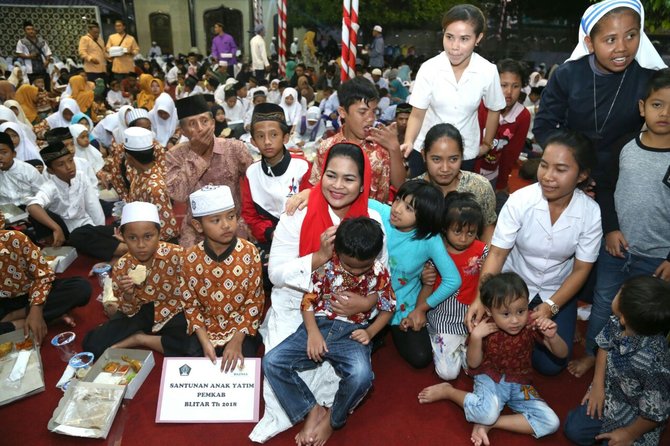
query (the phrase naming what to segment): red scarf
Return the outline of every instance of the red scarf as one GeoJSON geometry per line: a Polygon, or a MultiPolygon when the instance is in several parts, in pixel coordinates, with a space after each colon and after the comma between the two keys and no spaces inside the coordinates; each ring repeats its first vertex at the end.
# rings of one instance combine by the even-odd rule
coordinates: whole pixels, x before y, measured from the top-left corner
{"type": "MultiPolygon", "coordinates": [[[[321,174],[321,181],[311,189],[305,218],[301,227],[300,238],[299,253],[300,257],[319,251],[321,242],[320,238],[324,231],[333,225],[329,210],[329,204],[326,200],[322,192],[322,183],[327,165],[326,164],[330,150],[329,149],[324,158],[323,168],[321,174]]],[[[354,145],[361,150],[364,160],[364,169],[363,190],[352,204],[346,214],[345,218],[352,218],[364,216],[368,218],[368,199],[371,181],[371,170],[368,158],[364,151],[357,144],[349,143],[341,143],[354,145]]]]}

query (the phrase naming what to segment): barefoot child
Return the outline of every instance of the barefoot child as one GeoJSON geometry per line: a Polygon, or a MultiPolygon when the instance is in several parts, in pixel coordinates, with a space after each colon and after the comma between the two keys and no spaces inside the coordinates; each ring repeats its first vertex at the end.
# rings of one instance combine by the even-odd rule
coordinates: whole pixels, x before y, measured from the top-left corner
{"type": "Polygon", "coordinates": [[[591,445],[603,441],[612,445],[660,445],[660,437],[670,415],[670,354],[666,337],[670,326],[670,283],[659,278],[646,276],[639,276],[626,281],[612,303],[612,315],[597,338],[598,350],[593,381],[580,406],[568,414],[565,426],[565,433],[568,438],[579,445],[591,445]]]}
{"type": "Polygon", "coordinates": [[[189,334],[193,334],[189,355],[207,357],[216,363],[217,354],[221,356],[221,371],[235,371],[238,362],[242,365],[245,357],[255,357],[258,345],[256,335],[264,305],[262,270],[259,252],[252,243],[236,237],[238,221],[232,194],[228,186],[206,186],[190,195],[190,201],[193,217],[192,224],[197,232],[204,235],[205,240],[188,249],[184,256],[183,267],[184,286],[182,294],[189,334]]]}
{"type": "Polygon", "coordinates": [[[388,270],[376,259],[384,244],[384,234],[380,225],[367,217],[359,217],[342,221],[335,234],[335,253],[329,261],[312,273],[313,292],[305,294],[301,306],[304,322],[296,332],[266,354],[263,363],[263,371],[275,394],[292,423],[296,424],[306,417],[305,425],[296,438],[297,445],[323,445],[334,430],[344,426],[347,416],[363,398],[372,385],[373,375],[370,362],[371,348],[370,341],[391,318],[395,305],[395,299],[388,270]],[[331,409],[322,407],[299,375],[299,371],[316,368],[323,360],[329,361],[342,378],[331,409]],[[336,315],[331,306],[331,297],[346,291],[377,299],[376,309],[380,312],[374,321],[370,321],[373,315],[372,310],[347,317],[336,315]]]}
{"type": "Polygon", "coordinates": [[[124,205],[121,221],[121,235],[128,245],[129,252],[119,259],[112,270],[113,292],[119,303],[121,317],[108,321],[89,332],[83,340],[84,351],[91,351],[97,358],[109,347],[127,348],[138,347],[148,348],[169,356],[181,356],[188,350],[189,340],[186,333],[186,322],[182,310],[181,291],[183,282],[181,268],[181,258],[183,251],[179,246],[159,241],[160,221],[156,205],[143,202],[134,202],[124,205]]]}
{"type": "Polygon", "coordinates": [[[528,298],[528,287],[516,273],[502,273],[485,278],[480,290],[481,301],[486,309],[487,319],[476,326],[470,335],[467,353],[467,363],[475,380],[473,392],[466,392],[455,388],[444,382],[443,398],[453,401],[464,409],[466,419],[474,424],[471,439],[476,446],[489,444],[488,433],[490,429],[497,428],[520,433],[530,434],[538,438],[554,433],[561,424],[557,416],[540,396],[531,383],[532,368],[531,357],[535,342],[541,342],[557,357],[567,357],[567,345],[557,333],[557,324],[549,318],[540,317],[529,323],[528,298]],[[514,411],[514,415],[499,415],[506,404],[514,411]]]}
{"type": "MultiPolygon", "coordinates": [[[[488,253],[488,246],[477,238],[481,236],[484,225],[484,219],[481,208],[470,193],[451,192],[445,199],[445,212],[443,236],[447,251],[459,271],[462,283],[457,293],[451,298],[447,299],[427,313],[427,317],[436,373],[444,380],[454,380],[465,365],[466,340],[468,332],[463,322],[468,306],[475,299],[478,285],[481,267],[488,253]]],[[[419,401],[423,404],[441,399],[439,391],[443,386],[439,384],[424,389],[419,395],[419,401]]],[[[422,279],[424,286],[418,300],[424,299],[427,294],[431,293],[434,287],[429,285],[424,273],[422,279]]],[[[432,273],[436,274],[434,267],[430,266],[432,273]]]]}

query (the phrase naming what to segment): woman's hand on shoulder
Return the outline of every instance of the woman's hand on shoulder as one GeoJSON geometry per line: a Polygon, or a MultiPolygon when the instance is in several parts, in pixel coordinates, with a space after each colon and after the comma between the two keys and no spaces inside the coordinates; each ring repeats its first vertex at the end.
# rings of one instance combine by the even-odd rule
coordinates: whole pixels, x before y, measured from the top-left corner
{"type": "Polygon", "coordinates": [[[285,211],[287,215],[292,216],[298,210],[302,210],[307,206],[309,197],[312,189],[306,189],[292,196],[287,199],[285,207],[285,211]]]}

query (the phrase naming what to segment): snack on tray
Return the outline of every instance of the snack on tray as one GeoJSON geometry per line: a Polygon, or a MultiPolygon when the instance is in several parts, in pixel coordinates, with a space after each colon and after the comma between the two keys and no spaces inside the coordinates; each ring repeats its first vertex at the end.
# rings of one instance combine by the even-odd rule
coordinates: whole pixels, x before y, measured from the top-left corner
{"type": "Polygon", "coordinates": [[[12,342],[8,342],[0,344],[0,358],[4,357],[12,351],[13,346],[12,342]]]}
{"type": "Polygon", "coordinates": [[[133,370],[134,371],[138,373],[142,366],[142,364],[140,361],[127,357],[129,356],[124,355],[120,358],[124,361],[128,363],[133,370]]]}
{"type": "Polygon", "coordinates": [[[50,262],[56,259],[59,256],[51,255],[45,255],[43,254],[44,259],[48,262],[50,262]]]}
{"type": "Polygon", "coordinates": [[[109,362],[103,367],[103,371],[109,373],[114,373],[119,369],[120,365],[118,362],[109,362]]]}
{"type": "Polygon", "coordinates": [[[124,375],[128,373],[131,367],[128,365],[123,364],[125,365],[120,365],[114,373],[117,375],[124,375]]]}
{"type": "Polygon", "coordinates": [[[15,343],[16,349],[17,351],[24,350],[29,350],[33,348],[33,343],[31,339],[27,339],[23,341],[15,343]]]}
{"type": "Polygon", "coordinates": [[[145,281],[147,273],[145,265],[139,265],[134,268],[128,271],[128,275],[131,279],[135,285],[141,285],[145,281]]]}

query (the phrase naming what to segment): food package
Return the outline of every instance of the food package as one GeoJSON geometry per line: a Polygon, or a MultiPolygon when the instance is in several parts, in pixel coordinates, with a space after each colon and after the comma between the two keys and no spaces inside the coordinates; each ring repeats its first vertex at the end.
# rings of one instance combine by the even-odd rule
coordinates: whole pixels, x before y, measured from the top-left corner
{"type": "Polygon", "coordinates": [[[106,438],[110,430],[123,398],[125,387],[121,386],[93,383],[74,380],[68,387],[48,424],[48,429],[53,432],[74,436],[92,438],[106,438]]]}
{"type": "Polygon", "coordinates": [[[0,358],[0,406],[4,405],[22,398],[44,391],[45,387],[43,369],[39,350],[34,347],[33,339],[24,340],[24,333],[21,329],[0,336],[0,345],[4,354],[0,358]]]}
{"type": "Polygon", "coordinates": [[[131,279],[135,285],[141,285],[146,279],[147,273],[146,266],[142,265],[137,265],[135,268],[128,271],[128,275],[131,279]]]}
{"type": "Polygon", "coordinates": [[[103,304],[110,303],[115,303],[119,300],[114,296],[112,283],[112,279],[109,277],[105,277],[103,280],[103,293],[102,302],[103,304]]]}

